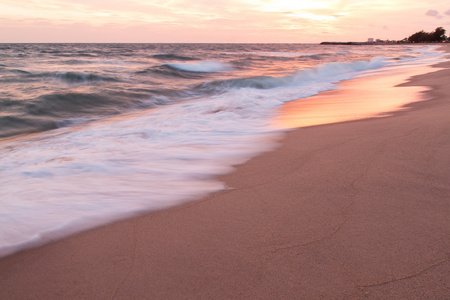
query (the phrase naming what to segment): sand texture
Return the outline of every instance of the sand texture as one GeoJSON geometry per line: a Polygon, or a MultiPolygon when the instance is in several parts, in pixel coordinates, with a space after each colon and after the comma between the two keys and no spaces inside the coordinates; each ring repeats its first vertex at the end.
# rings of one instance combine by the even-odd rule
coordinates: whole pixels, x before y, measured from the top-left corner
{"type": "Polygon", "coordinates": [[[414,77],[407,85],[419,85],[432,87],[424,94],[428,100],[410,104],[407,109],[392,116],[302,128],[288,132],[277,150],[261,155],[238,167],[236,172],[222,177],[230,189],[181,206],[94,229],[51,244],[0,259],[0,299],[450,299],[450,62],[445,62],[430,73],[414,77]]]}

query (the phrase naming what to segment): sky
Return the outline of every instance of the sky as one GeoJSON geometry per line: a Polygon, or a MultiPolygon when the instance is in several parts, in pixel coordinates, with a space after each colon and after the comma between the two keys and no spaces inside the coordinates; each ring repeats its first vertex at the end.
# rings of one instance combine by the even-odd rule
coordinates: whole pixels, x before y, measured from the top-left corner
{"type": "Polygon", "coordinates": [[[450,2],[438,0],[313,0],[309,1],[295,0],[0,0],[0,43],[31,42],[72,42],[177,43],[199,42],[204,43],[318,43],[324,41],[365,41],[369,38],[396,40],[403,39],[420,30],[431,31],[440,26],[448,30],[446,35],[450,35],[450,2]]]}

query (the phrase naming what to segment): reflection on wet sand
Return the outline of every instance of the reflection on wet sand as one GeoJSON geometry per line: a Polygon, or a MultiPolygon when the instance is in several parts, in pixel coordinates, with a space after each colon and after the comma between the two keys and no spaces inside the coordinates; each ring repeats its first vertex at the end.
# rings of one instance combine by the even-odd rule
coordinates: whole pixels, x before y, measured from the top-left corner
{"type": "Polygon", "coordinates": [[[406,104],[417,101],[424,100],[420,92],[428,89],[425,87],[410,87],[398,86],[412,76],[425,73],[430,71],[431,67],[421,67],[396,70],[386,73],[365,75],[358,78],[343,82],[339,86],[338,90],[327,91],[315,96],[299,100],[286,103],[280,110],[280,114],[275,120],[275,126],[283,129],[303,127],[347,121],[365,118],[385,116],[394,111],[402,110],[406,104]]]}

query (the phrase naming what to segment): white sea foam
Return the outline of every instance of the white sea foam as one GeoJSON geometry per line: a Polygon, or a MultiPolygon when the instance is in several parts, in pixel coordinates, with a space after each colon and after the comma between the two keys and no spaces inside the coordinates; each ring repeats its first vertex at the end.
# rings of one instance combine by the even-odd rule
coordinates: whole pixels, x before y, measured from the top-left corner
{"type": "Polygon", "coordinates": [[[8,144],[8,155],[0,159],[2,193],[0,219],[0,254],[8,254],[27,244],[77,231],[80,224],[84,227],[106,222],[113,219],[148,210],[159,209],[185,201],[197,196],[224,188],[222,183],[207,178],[230,171],[233,165],[241,163],[256,153],[272,148],[266,124],[269,102],[262,105],[255,99],[235,94],[179,104],[131,116],[100,121],[84,126],[61,129],[32,140],[22,140],[8,144]],[[251,117],[250,111],[261,111],[251,117]]]}
{"type": "Polygon", "coordinates": [[[211,73],[218,72],[229,71],[233,69],[229,64],[217,61],[203,61],[199,62],[173,63],[168,63],[167,65],[175,69],[176,69],[189,72],[194,72],[211,73]]]}

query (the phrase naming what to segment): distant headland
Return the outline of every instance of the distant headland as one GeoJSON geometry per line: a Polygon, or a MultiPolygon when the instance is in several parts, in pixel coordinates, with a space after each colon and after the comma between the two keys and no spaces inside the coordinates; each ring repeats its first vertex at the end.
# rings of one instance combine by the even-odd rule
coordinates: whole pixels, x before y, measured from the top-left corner
{"type": "Polygon", "coordinates": [[[320,44],[327,45],[367,45],[390,44],[395,44],[418,43],[445,43],[450,42],[449,38],[445,34],[446,30],[442,27],[437,27],[434,32],[430,32],[420,31],[413,34],[407,38],[400,40],[383,40],[370,38],[365,42],[323,42],[320,44]]]}
{"type": "Polygon", "coordinates": [[[378,42],[322,42],[319,44],[324,45],[370,45],[387,44],[396,44],[401,43],[403,42],[395,41],[382,41],[378,42]]]}

